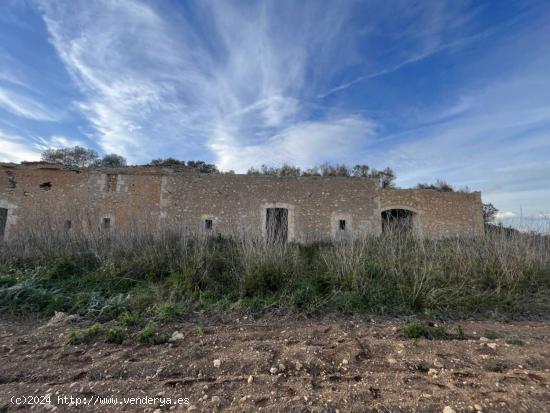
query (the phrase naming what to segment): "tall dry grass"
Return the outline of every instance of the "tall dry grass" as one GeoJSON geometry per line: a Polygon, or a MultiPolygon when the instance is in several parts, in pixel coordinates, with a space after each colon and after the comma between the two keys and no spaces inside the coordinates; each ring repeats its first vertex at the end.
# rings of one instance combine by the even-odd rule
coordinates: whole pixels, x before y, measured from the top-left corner
{"type": "Polygon", "coordinates": [[[51,223],[33,228],[21,236],[14,237],[0,246],[0,309],[12,311],[27,310],[49,312],[56,310],[87,312],[90,305],[95,309],[116,301],[113,317],[119,310],[150,313],[162,303],[180,308],[180,312],[202,310],[270,310],[312,313],[324,311],[369,312],[392,314],[407,314],[419,312],[449,317],[485,316],[544,317],[550,315],[550,237],[493,228],[484,237],[437,240],[418,239],[400,231],[390,231],[384,235],[307,244],[267,242],[253,232],[241,231],[234,237],[209,236],[203,232],[189,234],[178,231],[135,228],[127,232],[102,232],[86,233],[73,229],[66,231],[51,223]],[[27,302],[39,296],[45,305],[33,306],[27,302]],[[57,297],[48,301],[48,294],[57,297]]]}

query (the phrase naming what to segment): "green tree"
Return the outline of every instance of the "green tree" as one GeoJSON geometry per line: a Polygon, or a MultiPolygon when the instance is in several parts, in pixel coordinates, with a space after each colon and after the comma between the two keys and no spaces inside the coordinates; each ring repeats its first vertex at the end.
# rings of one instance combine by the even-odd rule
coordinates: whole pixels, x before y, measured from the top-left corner
{"type": "Polygon", "coordinates": [[[493,223],[499,210],[491,203],[483,203],[482,208],[484,223],[487,224],[493,223]]]}
{"type": "Polygon", "coordinates": [[[61,164],[68,168],[85,168],[93,166],[97,163],[99,156],[96,150],[82,147],[77,145],[78,146],[55,149],[48,149],[41,153],[41,160],[45,162],[61,164]]]}
{"type": "Polygon", "coordinates": [[[127,162],[125,158],[120,155],[112,153],[113,154],[108,154],[104,155],[102,159],[97,162],[98,166],[115,168],[116,167],[123,167],[127,165],[127,162]]]}

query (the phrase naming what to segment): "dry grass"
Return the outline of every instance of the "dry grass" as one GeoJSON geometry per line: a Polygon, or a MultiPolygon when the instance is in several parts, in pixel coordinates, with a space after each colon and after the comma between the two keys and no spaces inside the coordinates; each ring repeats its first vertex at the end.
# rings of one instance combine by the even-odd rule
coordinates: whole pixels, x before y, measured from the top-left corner
{"type": "Polygon", "coordinates": [[[270,311],[315,313],[323,311],[364,312],[387,314],[406,314],[421,313],[446,317],[488,316],[493,317],[549,316],[550,312],[550,237],[500,230],[490,230],[486,237],[449,239],[437,241],[417,239],[400,232],[389,233],[382,236],[304,245],[289,243],[269,243],[244,231],[234,238],[210,237],[200,233],[189,235],[172,231],[155,231],[145,228],[123,233],[95,233],[85,235],[78,230],[64,231],[36,226],[22,237],[16,237],[3,244],[0,253],[0,306],[4,311],[49,313],[59,310],[115,319],[121,312],[133,312],[163,321],[158,308],[173,308],[175,317],[190,311],[270,311]]]}

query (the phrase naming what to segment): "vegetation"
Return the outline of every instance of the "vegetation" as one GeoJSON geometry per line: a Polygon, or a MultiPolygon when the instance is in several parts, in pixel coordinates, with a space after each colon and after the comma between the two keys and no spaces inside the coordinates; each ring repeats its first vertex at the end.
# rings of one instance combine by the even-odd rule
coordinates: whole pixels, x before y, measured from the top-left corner
{"type": "Polygon", "coordinates": [[[88,328],[75,330],[71,330],[67,337],[67,344],[74,345],[91,342],[90,341],[102,332],[102,327],[100,323],[96,323],[88,328]]]}
{"type": "Polygon", "coordinates": [[[102,158],[100,158],[98,152],[92,149],[77,146],[72,147],[55,149],[48,149],[41,154],[41,161],[60,164],[68,168],[108,167],[122,167],[126,166],[126,159],[120,155],[114,154],[107,154],[102,158]]]}
{"type": "Polygon", "coordinates": [[[379,180],[379,187],[388,189],[395,187],[395,182],[396,176],[393,170],[388,167],[380,171],[363,164],[358,164],[351,168],[343,164],[338,164],[332,165],[324,162],[324,164],[304,170],[296,166],[285,164],[280,167],[274,167],[266,165],[262,165],[260,169],[250,168],[246,173],[250,175],[264,175],[284,177],[291,176],[322,176],[345,177],[368,178],[379,180]]]}
{"type": "Polygon", "coordinates": [[[416,321],[411,322],[404,326],[403,331],[404,336],[408,338],[417,339],[422,337],[429,340],[458,339],[465,339],[465,334],[461,326],[457,326],[457,333],[450,333],[444,326],[437,326],[430,323],[425,323],[416,319],[416,321]]]}
{"type": "Polygon", "coordinates": [[[119,326],[112,326],[107,332],[107,334],[106,341],[111,343],[120,344],[124,341],[126,334],[126,333],[125,329],[119,326]]]}
{"type": "Polygon", "coordinates": [[[233,239],[183,235],[175,232],[150,233],[143,231],[87,237],[76,232],[58,232],[37,228],[22,237],[15,237],[0,247],[0,311],[17,314],[32,313],[50,316],[56,311],[78,314],[103,322],[117,319],[122,326],[140,325],[148,321],[162,323],[197,312],[228,314],[265,312],[319,314],[328,312],[389,314],[394,315],[415,314],[432,317],[547,317],[550,313],[550,238],[546,236],[498,231],[488,233],[486,237],[473,239],[421,240],[397,232],[362,239],[305,245],[291,244],[266,244],[263,240],[244,234],[233,239]]]}

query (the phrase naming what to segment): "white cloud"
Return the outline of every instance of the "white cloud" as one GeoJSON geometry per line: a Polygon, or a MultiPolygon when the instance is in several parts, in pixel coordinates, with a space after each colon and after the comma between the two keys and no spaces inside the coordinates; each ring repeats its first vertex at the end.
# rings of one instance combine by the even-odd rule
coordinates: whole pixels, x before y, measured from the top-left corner
{"type": "Polygon", "coordinates": [[[11,162],[32,161],[36,161],[40,159],[40,151],[29,146],[26,140],[19,136],[10,135],[1,130],[0,131],[0,162],[11,162]]]}
{"type": "MultiPolygon", "coordinates": [[[[213,160],[232,168],[225,159],[239,159],[239,151],[244,148],[267,154],[271,139],[279,140],[290,131],[311,129],[313,121],[328,127],[334,120],[336,128],[342,128],[343,117],[321,116],[322,120],[312,120],[304,97],[315,96],[320,80],[347,63],[347,52],[338,45],[343,39],[339,37],[352,10],[352,5],[298,4],[283,8],[276,3],[256,3],[245,7],[229,2],[195,3],[196,13],[204,27],[191,24],[185,15],[162,9],[162,3],[129,1],[65,2],[42,0],[40,6],[53,44],[69,72],[85,97],[78,105],[95,129],[99,144],[104,151],[121,153],[131,160],[140,161],[167,154],[188,158],[204,155],[204,148],[211,148],[213,160]]],[[[271,161],[269,155],[263,162],[271,161]]]]}
{"type": "Polygon", "coordinates": [[[57,119],[57,115],[52,111],[41,104],[30,98],[13,91],[8,90],[0,87],[0,108],[10,112],[18,116],[34,120],[45,121],[53,121],[57,119]]]}
{"type": "Polygon", "coordinates": [[[513,212],[509,211],[500,211],[496,213],[495,218],[495,219],[500,221],[503,220],[508,220],[516,217],[518,215],[513,212]]]}
{"type": "Polygon", "coordinates": [[[263,163],[267,163],[271,165],[280,165],[284,163],[305,167],[321,163],[328,160],[335,162],[359,162],[358,153],[370,144],[376,133],[377,126],[374,122],[366,120],[360,117],[347,117],[321,121],[302,122],[284,129],[272,137],[266,142],[248,145],[240,143],[221,125],[218,132],[210,145],[212,150],[219,155],[219,166],[223,169],[233,169],[239,172],[244,172],[251,166],[258,166],[263,163]]]}

